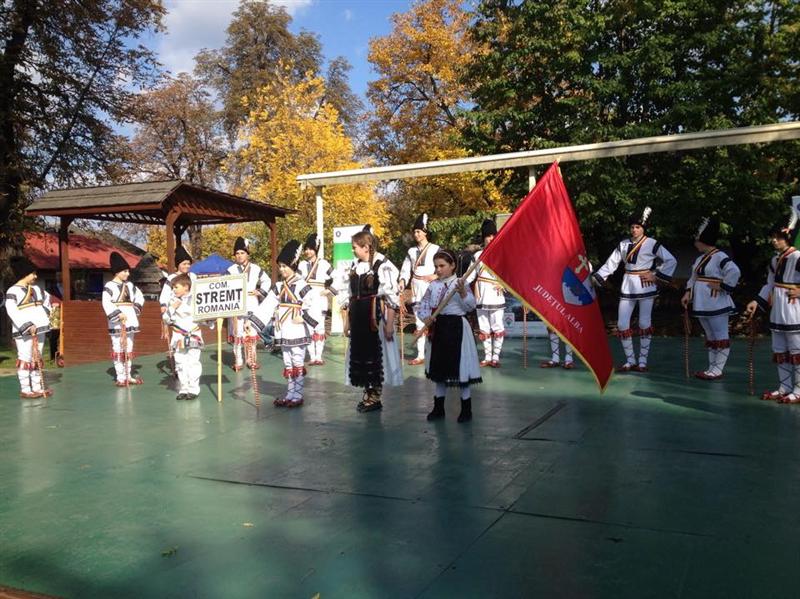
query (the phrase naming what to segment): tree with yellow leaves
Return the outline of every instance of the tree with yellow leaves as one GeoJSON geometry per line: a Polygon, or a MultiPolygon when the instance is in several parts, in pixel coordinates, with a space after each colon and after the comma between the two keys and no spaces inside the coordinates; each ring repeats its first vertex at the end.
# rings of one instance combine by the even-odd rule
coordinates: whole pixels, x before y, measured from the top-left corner
{"type": "MultiPolygon", "coordinates": [[[[355,160],[353,142],[344,132],[337,110],[326,99],[325,83],[321,77],[311,76],[297,83],[289,77],[292,69],[284,67],[285,74],[260,89],[255,97],[245,99],[250,114],[241,137],[241,147],[228,162],[227,168],[240,183],[233,192],[257,200],[296,210],[295,214],[278,221],[278,234],[281,241],[293,238],[303,241],[307,234],[315,230],[315,202],[313,190],[301,190],[296,181],[297,174],[359,168],[365,166],[355,160]]],[[[325,189],[324,215],[326,239],[330,239],[332,227],[370,222],[379,231],[385,226],[388,214],[385,204],[376,197],[373,187],[368,185],[345,185],[325,189]]],[[[249,231],[256,242],[253,253],[254,260],[266,261],[269,256],[269,237],[263,226],[252,226],[249,231]]]]}
{"type": "MultiPolygon", "coordinates": [[[[460,0],[419,0],[408,12],[392,15],[393,29],[389,35],[370,41],[369,60],[380,77],[369,84],[367,95],[372,105],[372,114],[369,124],[368,149],[383,165],[466,157],[469,153],[457,143],[461,121],[460,113],[469,100],[468,91],[460,80],[461,74],[480,49],[468,34],[469,18],[460,0]]],[[[444,177],[413,179],[400,182],[389,195],[393,221],[404,232],[419,211],[425,210],[433,216],[453,216],[476,211],[501,211],[508,208],[508,202],[492,179],[481,173],[465,173],[444,177]]]]}

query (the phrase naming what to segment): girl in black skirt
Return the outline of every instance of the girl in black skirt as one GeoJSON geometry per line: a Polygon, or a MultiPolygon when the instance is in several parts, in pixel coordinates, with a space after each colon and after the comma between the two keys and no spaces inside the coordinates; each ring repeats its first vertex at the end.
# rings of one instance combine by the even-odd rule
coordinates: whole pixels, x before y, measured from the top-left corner
{"type": "Polygon", "coordinates": [[[337,297],[345,312],[345,334],[350,337],[345,362],[345,383],[365,389],[357,408],[360,413],[382,409],[381,397],[383,385],[397,386],[402,385],[403,379],[399,348],[394,336],[395,316],[399,306],[397,282],[399,271],[384,255],[376,251],[376,240],[370,231],[362,231],[352,237],[352,246],[355,258],[347,280],[337,297]]]}
{"type": "Polygon", "coordinates": [[[457,422],[472,420],[470,384],[482,382],[477,351],[471,328],[464,315],[476,309],[476,300],[471,290],[455,275],[456,261],[454,254],[446,250],[441,250],[434,255],[435,274],[439,278],[431,283],[420,304],[418,315],[430,329],[426,354],[426,376],[436,383],[433,410],[426,416],[429,421],[445,417],[444,403],[447,386],[459,386],[461,398],[461,411],[457,422]],[[453,288],[457,292],[434,320],[431,315],[453,288]]]}

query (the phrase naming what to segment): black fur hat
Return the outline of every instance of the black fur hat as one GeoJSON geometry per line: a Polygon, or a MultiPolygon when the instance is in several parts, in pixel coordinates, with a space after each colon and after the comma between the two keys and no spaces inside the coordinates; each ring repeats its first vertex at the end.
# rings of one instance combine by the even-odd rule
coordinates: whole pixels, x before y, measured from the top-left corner
{"type": "Polygon", "coordinates": [[[318,253],[320,245],[319,240],[316,233],[311,233],[307,238],[304,245],[304,249],[312,249],[318,253]]]}
{"type": "Polygon", "coordinates": [[[249,254],[249,243],[242,237],[237,237],[234,244],[233,252],[234,254],[241,249],[249,254]]]}
{"type": "Polygon", "coordinates": [[[482,222],[481,229],[481,241],[487,237],[492,236],[497,234],[497,228],[494,219],[486,219],[482,222]]]}
{"type": "Polygon", "coordinates": [[[629,226],[635,225],[639,225],[645,228],[650,223],[649,219],[653,210],[648,206],[643,209],[641,213],[635,212],[630,215],[628,221],[629,226]]]}
{"type": "Polygon", "coordinates": [[[713,217],[705,217],[701,222],[695,236],[695,240],[707,245],[712,246],[716,245],[719,236],[720,228],[720,223],[718,219],[712,216],[713,217]]]}
{"type": "Polygon", "coordinates": [[[277,258],[277,262],[295,269],[300,259],[303,247],[299,241],[295,240],[291,240],[285,244],[277,258]]]}
{"type": "Polygon", "coordinates": [[[14,275],[16,280],[20,280],[37,271],[37,267],[25,256],[15,256],[10,258],[10,266],[14,275]]]}
{"type": "Polygon", "coordinates": [[[122,255],[117,252],[112,252],[110,255],[110,269],[113,274],[116,274],[122,271],[126,270],[130,270],[130,266],[123,257],[122,255]]]}
{"type": "Polygon", "coordinates": [[[418,216],[413,225],[412,230],[421,230],[426,233],[430,232],[429,231],[428,226],[429,222],[429,218],[427,213],[423,213],[418,216]]]}
{"type": "Polygon", "coordinates": [[[180,245],[176,248],[175,255],[175,265],[176,269],[183,261],[193,262],[193,259],[182,245],[180,245]]]}

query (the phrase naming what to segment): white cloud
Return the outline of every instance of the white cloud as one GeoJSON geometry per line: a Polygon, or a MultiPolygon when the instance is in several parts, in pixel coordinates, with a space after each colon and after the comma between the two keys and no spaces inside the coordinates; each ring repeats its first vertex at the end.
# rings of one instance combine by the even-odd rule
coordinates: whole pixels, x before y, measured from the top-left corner
{"type": "MultiPolygon", "coordinates": [[[[167,30],[156,49],[160,62],[174,74],[184,71],[191,72],[194,66],[193,57],[203,48],[215,49],[221,47],[225,41],[226,31],[233,13],[239,5],[239,0],[167,0],[165,4],[167,12],[164,22],[167,30]]],[[[313,4],[313,0],[271,0],[271,4],[285,7],[288,13],[293,15],[313,4]]]]}
{"type": "Polygon", "coordinates": [[[354,16],[353,11],[349,9],[345,9],[343,14],[346,21],[352,21],[352,20],[354,16]]]}

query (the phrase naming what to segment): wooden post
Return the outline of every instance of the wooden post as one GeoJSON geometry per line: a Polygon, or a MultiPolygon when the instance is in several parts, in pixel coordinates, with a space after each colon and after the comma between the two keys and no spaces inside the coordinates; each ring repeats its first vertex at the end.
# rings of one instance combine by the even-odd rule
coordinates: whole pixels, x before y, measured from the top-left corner
{"type": "Polygon", "coordinates": [[[222,332],[223,318],[217,318],[216,321],[217,343],[217,396],[218,402],[222,402],[222,332]]]}
{"type": "Polygon", "coordinates": [[[273,282],[277,280],[278,275],[277,254],[278,254],[277,243],[276,225],[274,219],[267,222],[270,232],[271,262],[271,279],[273,282]]]}
{"type": "Polygon", "coordinates": [[[166,229],[165,233],[166,239],[167,263],[166,267],[169,271],[173,267],[175,259],[176,245],[175,230],[176,222],[179,216],[179,212],[174,208],[171,208],[166,217],[166,229]]]}
{"type": "MultiPolygon", "coordinates": [[[[71,300],[71,276],[69,262],[69,227],[73,219],[70,217],[60,217],[59,244],[60,261],[61,273],[61,280],[63,289],[62,294],[62,301],[66,302],[71,300]]],[[[62,307],[62,319],[63,317],[63,305],[62,307]]]]}

